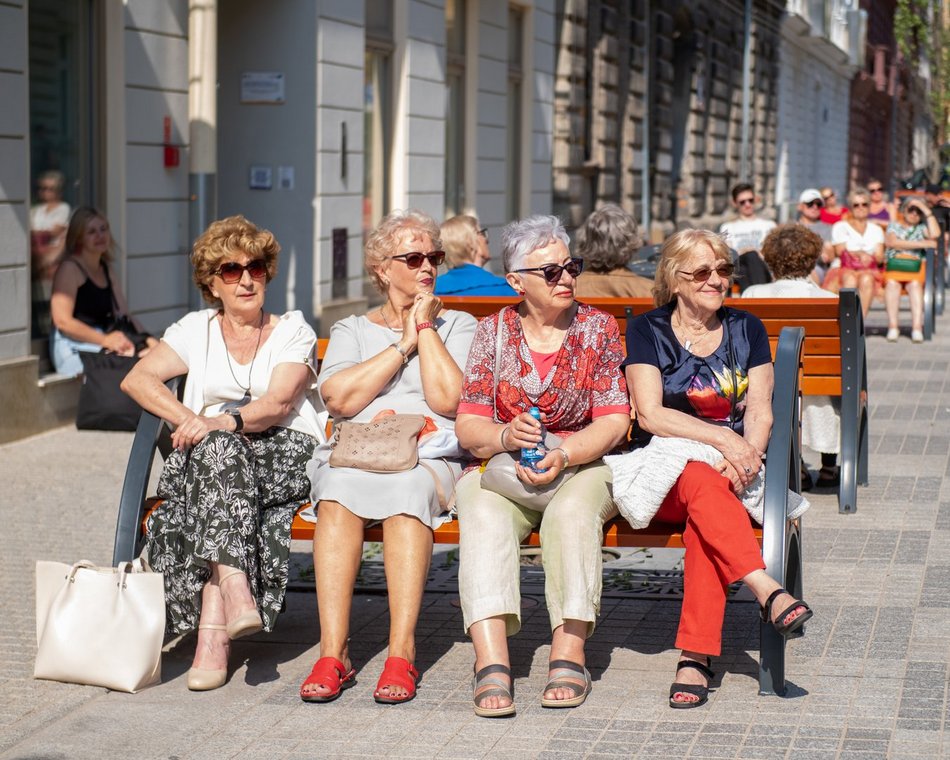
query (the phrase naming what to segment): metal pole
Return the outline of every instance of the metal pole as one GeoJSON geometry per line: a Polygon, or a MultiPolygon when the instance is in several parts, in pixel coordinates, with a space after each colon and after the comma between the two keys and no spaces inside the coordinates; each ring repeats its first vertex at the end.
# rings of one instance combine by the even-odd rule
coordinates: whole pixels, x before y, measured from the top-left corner
{"type": "Polygon", "coordinates": [[[652,45],[651,18],[652,12],[651,1],[647,0],[644,23],[644,100],[643,115],[641,188],[642,204],[642,227],[645,231],[647,242],[652,242],[651,228],[652,224],[651,213],[651,185],[650,181],[651,147],[650,137],[651,127],[651,99],[650,94],[652,45]]]}
{"type": "Polygon", "coordinates": [[[749,138],[750,134],[751,98],[751,50],[752,0],[745,0],[744,25],[743,60],[742,103],[741,141],[740,156],[740,168],[739,179],[743,181],[750,181],[749,138]]]}
{"type": "MultiPolygon", "coordinates": [[[[217,85],[217,0],[189,0],[189,208],[189,246],[216,216],[216,189],[217,111],[216,107],[217,85]]],[[[201,304],[200,294],[195,288],[189,288],[189,302],[192,308],[199,308],[201,304]]]]}

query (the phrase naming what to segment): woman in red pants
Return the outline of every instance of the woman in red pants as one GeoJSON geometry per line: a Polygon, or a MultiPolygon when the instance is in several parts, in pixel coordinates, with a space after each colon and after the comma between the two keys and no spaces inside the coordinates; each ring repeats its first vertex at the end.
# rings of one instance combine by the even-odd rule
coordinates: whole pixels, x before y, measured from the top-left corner
{"type": "Polygon", "coordinates": [[[653,290],[657,308],[628,323],[626,377],[640,430],[635,438],[639,446],[652,436],[684,438],[712,445],[723,457],[713,466],[698,462],[689,462],[654,517],[659,521],[685,523],[684,599],[676,643],[681,650],[676,679],[670,691],[671,708],[693,708],[707,702],[711,657],[720,654],[727,586],[741,578],[755,594],[766,618],[785,637],[798,630],[812,614],[807,604],[794,598],[768,575],[746,510],[737,497],[759,473],[772,426],[771,401],[774,378],[767,332],[755,315],[723,307],[733,272],[731,253],[720,237],[706,230],[684,230],[671,237],[663,247],[653,290]]]}

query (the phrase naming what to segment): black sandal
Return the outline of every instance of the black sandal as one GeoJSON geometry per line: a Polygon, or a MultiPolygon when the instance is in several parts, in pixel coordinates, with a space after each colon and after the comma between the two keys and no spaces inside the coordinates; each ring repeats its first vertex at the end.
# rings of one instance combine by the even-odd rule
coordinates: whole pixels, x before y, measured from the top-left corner
{"type": "Polygon", "coordinates": [[[676,672],[684,668],[691,668],[700,671],[707,679],[707,686],[675,682],[670,686],[669,707],[676,709],[688,709],[698,707],[708,702],[709,684],[716,675],[711,669],[711,658],[707,656],[705,665],[693,660],[681,660],[678,664],[676,672]],[[688,694],[698,697],[697,701],[675,701],[674,696],[679,693],[688,694]]]}
{"type": "Polygon", "coordinates": [[[770,595],[761,609],[761,619],[765,622],[769,622],[780,635],[787,639],[797,633],[807,621],[813,616],[813,612],[808,604],[802,600],[797,600],[778,615],[773,618],[772,611],[772,606],[776,598],[783,594],[791,595],[785,588],[779,588],[770,595]],[[804,608],[803,612],[787,624],[781,622],[791,613],[798,608],[804,608]]]}
{"type": "Polygon", "coordinates": [[[840,468],[837,466],[823,466],[820,469],[818,478],[814,486],[820,489],[831,488],[836,488],[840,486],[840,468]]]}

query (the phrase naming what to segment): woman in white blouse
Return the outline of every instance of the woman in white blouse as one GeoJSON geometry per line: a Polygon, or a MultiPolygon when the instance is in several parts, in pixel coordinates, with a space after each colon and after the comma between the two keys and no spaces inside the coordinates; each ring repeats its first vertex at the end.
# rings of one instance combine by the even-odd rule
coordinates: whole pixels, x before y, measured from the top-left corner
{"type": "Polygon", "coordinates": [[[883,292],[883,275],[881,269],[884,253],[884,232],[878,224],[869,221],[870,195],[867,190],[860,188],[851,192],[849,199],[851,213],[849,217],[834,224],[832,228],[832,242],[841,267],[830,269],[823,283],[823,287],[836,293],[842,288],[857,288],[860,297],[862,312],[866,318],[872,299],[883,292]]]}

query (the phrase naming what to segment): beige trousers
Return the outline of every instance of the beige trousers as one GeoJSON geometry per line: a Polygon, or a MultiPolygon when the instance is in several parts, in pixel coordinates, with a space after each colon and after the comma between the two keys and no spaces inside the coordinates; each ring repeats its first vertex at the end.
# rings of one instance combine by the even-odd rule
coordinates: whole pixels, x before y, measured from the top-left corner
{"type": "Polygon", "coordinates": [[[603,523],[617,513],[610,490],[610,469],[600,461],[581,467],[575,476],[562,485],[543,512],[525,508],[496,493],[481,489],[479,471],[468,472],[458,483],[456,493],[460,533],[460,558],[459,585],[465,631],[474,623],[490,617],[504,616],[508,636],[517,633],[521,626],[520,608],[520,544],[539,523],[545,581],[545,594],[552,630],[563,624],[565,618],[588,622],[588,636],[592,633],[599,610],[602,585],[602,561],[603,523]]]}

